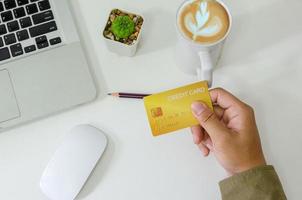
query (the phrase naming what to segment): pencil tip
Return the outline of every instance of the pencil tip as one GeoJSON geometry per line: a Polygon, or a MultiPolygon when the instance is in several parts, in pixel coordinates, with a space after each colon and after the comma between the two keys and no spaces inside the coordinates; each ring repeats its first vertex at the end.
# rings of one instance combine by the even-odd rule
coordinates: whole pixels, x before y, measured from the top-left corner
{"type": "Polygon", "coordinates": [[[119,93],[108,93],[108,95],[115,97],[119,97],[119,93]]]}

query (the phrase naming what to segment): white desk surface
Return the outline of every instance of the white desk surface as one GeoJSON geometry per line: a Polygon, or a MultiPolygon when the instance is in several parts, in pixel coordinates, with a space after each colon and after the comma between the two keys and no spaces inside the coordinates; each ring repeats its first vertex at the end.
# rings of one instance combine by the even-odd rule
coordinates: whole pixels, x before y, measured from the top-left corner
{"type": "MultiPolygon", "coordinates": [[[[217,163],[213,157],[203,158],[199,150],[193,145],[190,130],[183,130],[176,133],[156,138],[152,137],[141,100],[116,99],[102,96],[94,103],[0,134],[0,199],[11,200],[41,200],[46,199],[40,191],[38,185],[41,174],[52,155],[62,140],[65,133],[74,126],[83,123],[88,123],[104,130],[108,134],[110,141],[107,151],[78,198],[85,200],[103,199],[108,200],[185,200],[206,200],[221,199],[217,182],[225,177],[224,171],[217,163]]],[[[267,160],[275,166],[280,176],[289,199],[301,199],[302,139],[301,125],[302,115],[302,95],[301,91],[302,79],[302,25],[299,21],[302,17],[302,0],[274,0],[256,1],[244,0],[236,1],[226,0],[233,14],[234,26],[230,37],[225,46],[223,57],[215,72],[214,86],[224,87],[250,104],[255,108],[264,149],[267,160]]],[[[179,71],[174,61],[173,50],[176,39],[174,24],[176,10],[181,0],[161,1],[121,0],[117,1],[99,0],[79,0],[87,32],[87,43],[95,59],[95,72],[103,95],[106,91],[157,92],[196,81],[194,76],[186,75],[179,71]],[[132,58],[118,56],[107,51],[100,33],[109,11],[115,7],[140,12],[145,16],[146,25],[141,46],[136,56],[132,58]]]]}

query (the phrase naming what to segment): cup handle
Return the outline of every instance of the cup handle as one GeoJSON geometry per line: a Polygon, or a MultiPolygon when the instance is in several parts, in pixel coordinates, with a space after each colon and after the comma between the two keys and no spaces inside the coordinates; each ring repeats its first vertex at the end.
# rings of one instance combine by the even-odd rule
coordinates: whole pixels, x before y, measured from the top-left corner
{"type": "Polygon", "coordinates": [[[211,87],[212,83],[213,73],[213,63],[210,52],[209,50],[206,50],[198,52],[200,58],[200,62],[201,62],[200,68],[197,69],[197,73],[199,81],[200,80],[207,80],[208,82],[209,87],[211,87]]]}

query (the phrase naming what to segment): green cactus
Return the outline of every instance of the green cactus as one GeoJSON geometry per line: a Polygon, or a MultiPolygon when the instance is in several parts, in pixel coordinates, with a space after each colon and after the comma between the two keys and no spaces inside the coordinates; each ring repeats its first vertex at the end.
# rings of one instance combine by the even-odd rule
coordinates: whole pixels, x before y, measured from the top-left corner
{"type": "Polygon", "coordinates": [[[116,36],[117,39],[121,38],[123,39],[127,38],[133,33],[135,29],[135,25],[133,21],[129,16],[119,16],[115,18],[112,23],[111,28],[112,33],[116,36]]]}

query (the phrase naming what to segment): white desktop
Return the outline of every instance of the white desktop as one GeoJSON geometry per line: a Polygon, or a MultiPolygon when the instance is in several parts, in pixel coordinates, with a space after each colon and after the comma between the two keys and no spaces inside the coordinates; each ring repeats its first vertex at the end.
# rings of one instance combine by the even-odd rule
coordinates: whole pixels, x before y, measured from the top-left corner
{"type": "MultiPolygon", "coordinates": [[[[176,42],[175,13],[182,0],[170,1],[134,1],[76,0],[78,4],[78,12],[85,37],[85,43],[93,62],[93,69],[100,92],[99,98],[93,103],[30,124],[15,128],[0,134],[0,199],[15,200],[23,199],[40,200],[46,199],[39,187],[39,182],[43,172],[54,152],[59,146],[67,132],[73,127],[79,124],[90,124],[104,131],[108,137],[108,147],[101,160],[77,199],[90,200],[100,199],[113,200],[167,200],[201,200],[220,199],[218,182],[227,176],[213,156],[205,159],[193,143],[190,131],[186,129],[168,135],[155,138],[151,134],[142,100],[117,99],[112,97],[106,97],[105,93],[118,91],[129,92],[154,93],[196,81],[196,77],[184,74],[176,66],[174,56],[174,46],[176,42]],[[139,49],[135,57],[121,57],[108,51],[101,36],[101,32],[109,12],[113,8],[120,8],[144,14],[146,22],[139,49]]],[[[234,20],[233,29],[224,49],[222,60],[214,72],[213,87],[222,87],[229,90],[255,108],[260,133],[265,154],[269,163],[274,165],[281,178],[288,199],[297,200],[302,196],[300,188],[302,177],[301,172],[302,164],[300,152],[302,152],[302,140],[300,124],[302,119],[302,96],[300,92],[302,68],[302,45],[302,25],[294,20],[302,17],[300,10],[302,2],[297,0],[236,1],[226,0],[224,2],[230,7],[234,20]]]]}

